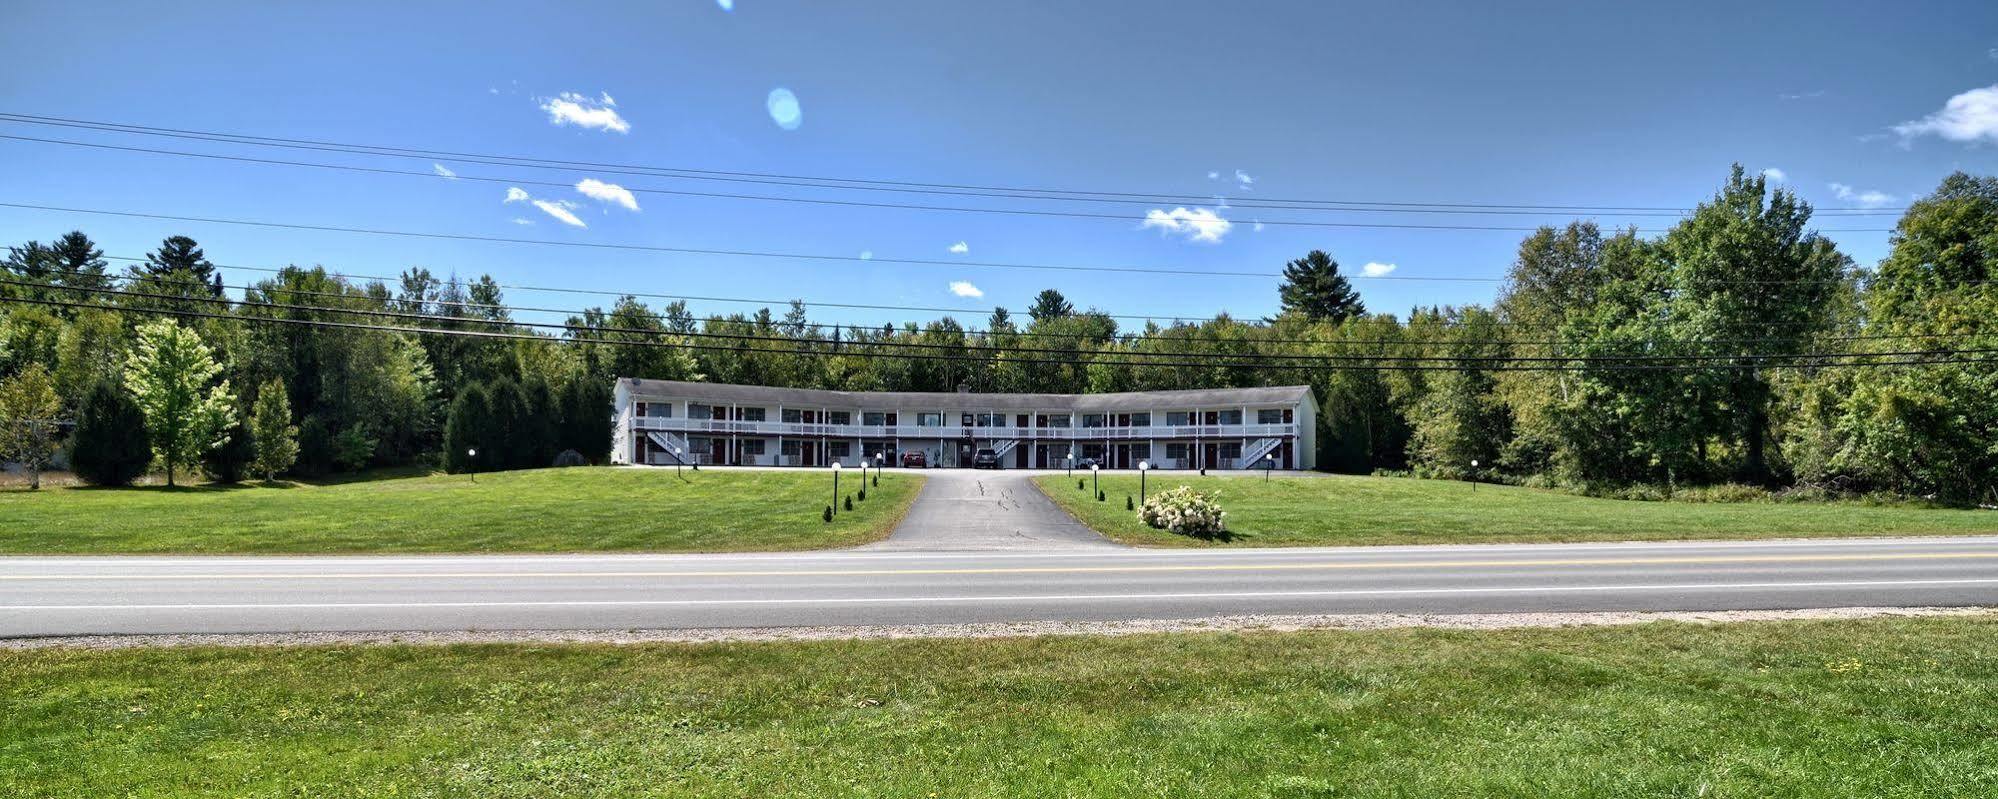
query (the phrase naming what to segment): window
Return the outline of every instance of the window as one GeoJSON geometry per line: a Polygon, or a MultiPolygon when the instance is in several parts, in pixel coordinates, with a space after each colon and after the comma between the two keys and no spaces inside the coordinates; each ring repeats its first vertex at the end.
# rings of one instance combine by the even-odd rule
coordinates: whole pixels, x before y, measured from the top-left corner
{"type": "Polygon", "coordinates": [[[759,407],[749,407],[745,408],[739,408],[740,417],[742,421],[759,422],[766,421],[766,409],[759,407]]]}
{"type": "Polygon", "coordinates": [[[1235,460],[1240,458],[1242,454],[1242,445],[1238,442],[1224,442],[1219,445],[1218,452],[1219,459],[1228,460],[1235,460]]]}
{"type": "Polygon", "coordinates": [[[1282,424],[1284,411],[1280,409],[1261,409],[1257,411],[1257,423],[1266,425],[1273,424],[1282,424]]]}
{"type": "Polygon", "coordinates": [[[961,415],[961,426],[966,427],[970,427],[974,426],[975,414],[965,413],[961,415]]]}
{"type": "Polygon", "coordinates": [[[828,454],[834,458],[845,458],[850,456],[851,452],[851,442],[843,441],[835,441],[827,443],[828,454]]]}
{"type": "Polygon", "coordinates": [[[761,439],[745,439],[740,442],[741,454],[745,456],[760,456],[766,453],[766,441],[761,439]]]}
{"type": "Polygon", "coordinates": [[[1084,458],[1094,458],[1100,461],[1105,457],[1105,449],[1103,444],[1083,444],[1081,448],[1081,456],[1084,458]]]}
{"type": "Polygon", "coordinates": [[[1166,443],[1166,457],[1169,459],[1183,461],[1188,460],[1190,456],[1190,445],[1186,443],[1166,443]]]}
{"type": "Polygon", "coordinates": [[[1048,427],[1055,428],[1067,428],[1071,427],[1072,418],[1070,414],[1052,414],[1048,416],[1048,427]]]}
{"type": "Polygon", "coordinates": [[[780,449],[780,454],[787,457],[795,457],[801,455],[801,442],[794,439],[790,439],[782,442],[780,449]]]}
{"type": "Polygon", "coordinates": [[[1081,418],[1081,422],[1080,426],[1084,428],[1101,428],[1106,426],[1106,416],[1103,414],[1083,414],[1081,418]]]}
{"type": "Polygon", "coordinates": [[[783,423],[792,424],[801,423],[802,419],[802,414],[799,409],[785,408],[780,411],[780,421],[783,423]]]}
{"type": "Polygon", "coordinates": [[[976,414],[976,427],[1007,427],[1007,418],[1005,414],[992,413],[976,414]]]}
{"type": "Polygon", "coordinates": [[[1166,417],[1168,426],[1190,426],[1194,424],[1192,412],[1167,412],[1166,417]]]}
{"type": "Polygon", "coordinates": [[[651,403],[647,405],[646,414],[647,417],[661,418],[673,418],[673,405],[670,403],[651,403]]]}
{"type": "Polygon", "coordinates": [[[1242,425],[1243,413],[1239,408],[1234,410],[1224,410],[1219,412],[1219,424],[1226,425],[1242,425]]]}
{"type": "Polygon", "coordinates": [[[827,415],[829,424],[838,425],[852,425],[852,416],[850,411],[829,411],[827,415]]]}
{"type": "Polygon", "coordinates": [[[862,415],[862,423],[867,426],[884,426],[887,424],[885,412],[864,412],[862,415]]]}
{"type": "Polygon", "coordinates": [[[688,418],[692,419],[705,420],[712,418],[712,406],[701,404],[690,404],[688,407],[688,418]]]}
{"type": "Polygon", "coordinates": [[[1149,412],[1139,412],[1130,415],[1130,426],[1141,427],[1146,427],[1151,425],[1151,416],[1149,412]]]}
{"type": "Polygon", "coordinates": [[[919,412],[917,415],[917,422],[918,426],[927,427],[942,427],[944,424],[944,415],[940,412],[919,412]]]}

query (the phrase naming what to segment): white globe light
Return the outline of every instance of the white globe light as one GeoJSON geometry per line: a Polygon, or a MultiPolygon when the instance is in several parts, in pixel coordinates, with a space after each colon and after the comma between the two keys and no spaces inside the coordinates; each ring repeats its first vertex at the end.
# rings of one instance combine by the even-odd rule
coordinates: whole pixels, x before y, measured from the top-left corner
{"type": "Polygon", "coordinates": [[[1149,469],[1149,461],[1141,461],[1138,467],[1140,471],[1145,471],[1149,469]]]}
{"type": "Polygon", "coordinates": [[[842,466],[841,462],[835,460],[831,465],[832,470],[837,471],[841,470],[842,466]]]}

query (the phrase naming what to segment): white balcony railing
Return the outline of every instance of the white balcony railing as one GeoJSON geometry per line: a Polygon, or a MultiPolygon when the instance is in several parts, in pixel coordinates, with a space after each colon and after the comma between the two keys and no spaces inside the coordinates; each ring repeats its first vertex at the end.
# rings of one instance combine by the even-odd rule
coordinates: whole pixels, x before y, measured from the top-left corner
{"type": "Polygon", "coordinates": [[[667,431],[695,434],[741,434],[763,436],[827,437],[853,439],[957,439],[964,438],[1030,441],[1104,441],[1191,438],[1228,438],[1296,436],[1296,424],[1257,424],[1227,425],[1039,428],[896,425],[844,425],[741,421],[645,416],[627,417],[635,429],[643,431],[667,431]]]}

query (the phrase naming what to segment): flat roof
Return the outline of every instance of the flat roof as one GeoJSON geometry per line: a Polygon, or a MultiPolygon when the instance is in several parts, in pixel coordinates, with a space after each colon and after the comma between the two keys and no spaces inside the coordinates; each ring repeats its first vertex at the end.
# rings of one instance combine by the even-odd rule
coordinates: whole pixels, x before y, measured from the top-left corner
{"type": "Polygon", "coordinates": [[[1308,386],[1257,387],[1084,394],[1018,393],[842,391],[628,378],[619,380],[639,395],[715,400],[741,404],[839,408],[844,409],[877,408],[884,410],[1007,410],[1140,411],[1183,408],[1316,403],[1308,386]]]}

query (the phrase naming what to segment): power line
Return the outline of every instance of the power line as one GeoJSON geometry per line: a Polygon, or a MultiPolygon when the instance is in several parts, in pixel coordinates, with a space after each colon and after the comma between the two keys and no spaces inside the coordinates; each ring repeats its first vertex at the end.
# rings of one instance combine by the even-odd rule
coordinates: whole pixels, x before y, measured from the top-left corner
{"type": "MultiPolygon", "coordinates": [[[[878,257],[863,260],[857,256],[677,247],[597,242],[536,239],[292,223],[75,208],[28,203],[0,202],[0,207],[108,216],[253,227],[508,244],[518,244],[676,254],[828,261],[847,263],[964,267],[1048,271],[1231,277],[1280,277],[1282,272],[1265,272],[1014,263],[878,257]]],[[[1505,282],[1498,278],[1470,278],[1355,275],[1352,279],[1402,280],[1432,282],[1505,282]]],[[[1801,285],[1839,283],[1848,278],[1821,280],[1733,280],[1708,282],[1732,285],[1801,285]]]]}
{"type": "MultiPolygon", "coordinates": [[[[875,352],[839,353],[839,348],[908,350],[960,350],[992,353],[1009,363],[1047,362],[1068,365],[1105,364],[1158,367],[1279,368],[1306,361],[1314,363],[1359,363],[1364,365],[1445,363],[1466,364],[1561,364],[1586,363],[1605,368],[1660,361],[1716,361],[1700,367],[1682,366],[1676,368],[1745,368],[1785,366],[1791,361],[1849,358],[1925,358],[1998,352],[1998,348],[1971,348],[1870,352],[1804,353],[1743,353],[1672,355],[1510,356],[1309,355],[1290,353],[1151,353],[1125,350],[1114,353],[1123,358],[1255,359],[1253,363],[1217,363],[1182,360],[1109,361],[1091,357],[1094,353],[1038,348],[940,344],[909,342],[805,340],[757,335],[518,322],[472,317],[448,317],[383,309],[359,309],[168,294],[103,288],[49,287],[28,281],[0,279],[0,285],[43,287],[96,294],[177,301],[205,302],[247,308],[263,308],[522,328],[561,329],[575,340],[597,341],[574,336],[578,330],[604,334],[622,334],[791,344],[796,347],[832,346],[825,354],[870,357],[896,354],[875,352]],[[1019,359],[1011,356],[1021,353],[1081,356],[1079,360],[1019,359]],[[1739,364],[1751,360],[1765,363],[1739,364]]],[[[750,348],[674,343],[691,349],[743,352],[805,353],[806,349],[761,350],[750,348]]],[[[253,321],[284,320],[288,317],[263,317],[222,314],[219,318],[253,321]]],[[[458,333],[463,329],[407,328],[430,333],[458,333]]],[[[548,337],[528,335],[534,340],[559,341],[548,337]]],[[[118,311],[153,311],[113,306],[118,311]]],[[[76,307],[103,307],[80,303],[66,303],[76,307]]],[[[975,356],[962,356],[981,363],[987,359],[975,356]]],[[[1835,364],[1865,367],[1870,363],[1835,364]]]]}
{"type": "MultiPolygon", "coordinates": [[[[1119,202],[1145,204],[1212,204],[1212,195],[1080,190],[1036,187],[1017,187],[812,176],[622,164],[345,143],[324,140],[271,137],[225,132],[192,130],[26,114],[0,113],[0,121],[117,133],[156,136],[212,142],[402,158],[440,160],[542,169],[587,169],[601,172],[696,180],[756,183],[816,188],[1084,202],[1119,202]]],[[[1530,213],[1575,212],[1606,214],[1614,212],[1684,213],[1693,209],[1681,207],[1418,202],[1281,198],[1258,198],[1230,205],[1239,208],[1307,210],[1415,210],[1475,212],[1481,210],[1504,210],[1530,213]],[[1381,206],[1353,209],[1339,206],[1381,206]]],[[[1898,213],[1900,208],[1825,208],[1818,211],[1870,215],[1898,213]]]]}

